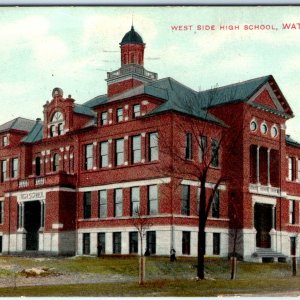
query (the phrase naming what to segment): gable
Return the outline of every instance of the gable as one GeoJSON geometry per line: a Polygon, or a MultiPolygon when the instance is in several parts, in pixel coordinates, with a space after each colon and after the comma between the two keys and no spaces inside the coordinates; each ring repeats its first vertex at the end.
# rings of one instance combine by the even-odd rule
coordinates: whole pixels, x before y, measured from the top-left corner
{"type": "Polygon", "coordinates": [[[285,117],[289,118],[293,116],[293,113],[287,101],[281,91],[276,82],[272,76],[270,76],[270,79],[257,90],[250,98],[247,102],[248,104],[259,107],[272,113],[284,115],[285,117]]]}
{"type": "Polygon", "coordinates": [[[263,90],[254,100],[255,103],[258,103],[271,108],[275,109],[279,108],[275,105],[274,101],[270,95],[270,94],[267,89],[263,90]]]}

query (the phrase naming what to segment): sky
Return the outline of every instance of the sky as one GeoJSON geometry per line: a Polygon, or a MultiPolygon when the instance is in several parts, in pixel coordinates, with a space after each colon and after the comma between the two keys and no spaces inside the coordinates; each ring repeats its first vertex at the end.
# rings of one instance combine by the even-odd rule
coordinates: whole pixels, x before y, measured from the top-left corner
{"type": "Polygon", "coordinates": [[[140,34],[146,44],[145,55],[145,69],[158,73],[159,78],[171,77],[196,90],[204,90],[266,75],[272,74],[293,110],[295,117],[287,122],[287,132],[300,141],[300,74],[300,7],[110,7],[78,7],[0,7],[0,124],[20,116],[32,119],[43,118],[43,106],[51,97],[52,90],[56,87],[63,88],[65,98],[70,93],[77,103],[82,103],[98,95],[106,93],[106,73],[120,68],[120,42],[133,23],[136,31],[140,34]],[[282,24],[295,24],[295,29],[284,29],[282,24]],[[244,26],[258,25],[260,29],[246,30],[244,26]],[[229,30],[220,27],[233,25],[236,30],[229,30]],[[186,26],[186,30],[175,30],[179,25],[186,26]],[[209,30],[201,30],[205,24],[209,30]],[[263,31],[263,26],[272,28],[263,31]]]}

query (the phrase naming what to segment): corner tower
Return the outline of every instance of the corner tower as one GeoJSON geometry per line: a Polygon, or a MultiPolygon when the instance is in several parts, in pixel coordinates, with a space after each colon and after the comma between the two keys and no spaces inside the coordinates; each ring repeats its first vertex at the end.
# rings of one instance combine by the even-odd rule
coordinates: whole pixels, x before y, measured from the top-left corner
{"type": "Polygon", "coordinates": [[[130,31],[125,34],[120,43],[121,53],[121,68],[115,71],[107,73],[108,95],[109,99],[110,98],[115,95],[143,84],[157,79],[157,73],[147,71],[144,67],[144,54],[145,44],[141,36],[135,31],[133,25],[130,31]]]}

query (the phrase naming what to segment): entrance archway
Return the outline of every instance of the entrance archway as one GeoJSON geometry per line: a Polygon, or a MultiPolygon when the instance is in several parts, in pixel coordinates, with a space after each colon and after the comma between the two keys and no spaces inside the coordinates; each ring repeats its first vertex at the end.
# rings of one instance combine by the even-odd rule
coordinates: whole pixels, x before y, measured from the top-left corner
{"type": "Polygon", "coordinates": [[[270,231],[272,228],[273,222],[272,205],[268,204],[266,204],[256,203],[254,207],[254,225],[257,232],[256,237],[256,247],[265,248],[270,248],[271,246],[271,240],[270,231]]]}
{"type": "Polygon", "coordinates": [[[26,230],[26,250],[38,250],[39,243],[38,242],[39,231],[41,223],[41,206],[40,201],[31,201],[29,202],[25,202],[24,207],[24,227],[26,230]]]}

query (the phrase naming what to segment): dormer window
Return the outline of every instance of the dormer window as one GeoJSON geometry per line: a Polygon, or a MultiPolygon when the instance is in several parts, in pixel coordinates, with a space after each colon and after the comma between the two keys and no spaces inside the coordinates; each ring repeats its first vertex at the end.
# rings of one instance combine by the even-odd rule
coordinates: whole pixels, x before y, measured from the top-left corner
{"type": "Polygon", "coordinates": [[[100,124],[103,125],[107,125],[108,123],[108,115],[107,111],[103,112],[102,111],[100,118],[101,118],[100,120],[100,124]]]}
{"type": "Polygon", "coordinates": [[[57,134],[58,136],[63,134],[63,124],[61,123],[59,123],[57,127],[57,134]]]}
{"type": "Polygon", "coordinates": [[[135,104],[137,105],[133,105],[133,118],[140,117],[141,113],[140,109],[141,110],[140,104],[135,104]]]}
{"type": "Polygon", "coordinates": [[[2,138],[2,146],[4,147],[8,145],[8,136],[6,135],[5,134],[2,138]]]}
{"type": "Polygon", "coordinates": [[[64,134],[64,120],[62,112],[56,111],[53,115],[51,119],[50,126],[50,137],[59,136],[64,134]]]}
{"type": "Polygon", "coordinates": [[[55,135],[55,125],[51,125],[50,128],[50,137],[56,136],[55,135]]]}
{"type": "Polygon", "coordinates": [[[123,108],[118,108],[117,111],[117,122],[119,122],[123,121],[123,108]]]}

